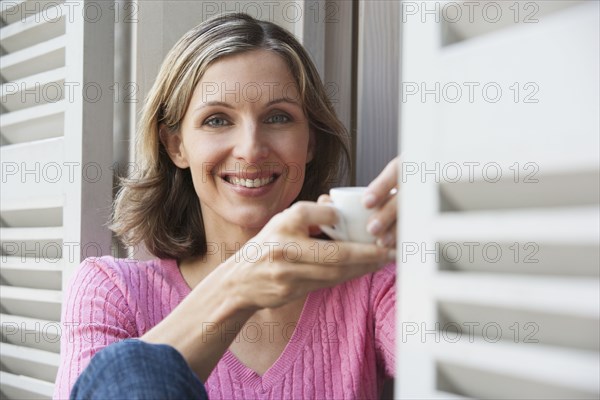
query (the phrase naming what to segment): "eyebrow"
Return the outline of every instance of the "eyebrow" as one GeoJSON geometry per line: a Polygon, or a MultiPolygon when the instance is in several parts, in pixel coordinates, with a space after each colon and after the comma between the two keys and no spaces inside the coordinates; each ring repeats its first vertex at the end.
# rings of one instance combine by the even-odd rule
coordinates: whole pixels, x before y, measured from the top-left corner
{"type": "Polygon", "coordinates": [[[198,112],[197,111],[210,106],[221,106],[232,109],[234,108],[233,106],[227,103],[219,101],[212,101],[204,103],[194,109],[194,112],[198,112]]]}
{"type": "Polygon", "coordinates": [[[296,101],[291,99],[285,98],[280,98],[272,100],[266,104],[269,106],[280,103],[288,103],[300,106],[300,104],[296,101]]]}
{"type": "MultiPolygon", "coordinates": [[[[204,103],[194,109],[194,113],[204,108],[212,106],[222,106],[231,109],[235,109],[232,105],[228,103],[220,101],[211,101],[204,103]]],[[[285,98],[280,98],[269,101],[266,105],[267,107],[271,106],[275,104],[284,103],[289,103],[297,106],[301,105],[296,101],[291,99],[285,98]]]]}

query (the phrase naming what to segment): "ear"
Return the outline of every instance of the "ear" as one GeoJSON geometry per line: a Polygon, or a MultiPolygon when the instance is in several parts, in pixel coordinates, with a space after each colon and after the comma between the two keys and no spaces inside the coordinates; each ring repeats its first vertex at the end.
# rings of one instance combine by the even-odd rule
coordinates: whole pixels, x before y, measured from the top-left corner
{"type": "Polygon", "coordinates": [[[183,145],[181,136],[180,132],[175,132],[171,131],[162,123],[159,128],[159,134],[160,140],[167,152],[170,158],[175,165],[180,168],[184,169],[189,167],[189,163],[187,159],[183,145]]]}
{"type": "Polygon", "coordinates": [[[314,131],[311,129],[309,132],[309,140],[307,153],[307,157],[306,164],[310,163],[313,159],[315,154],[316,146],[316,139],[314,131]]]}

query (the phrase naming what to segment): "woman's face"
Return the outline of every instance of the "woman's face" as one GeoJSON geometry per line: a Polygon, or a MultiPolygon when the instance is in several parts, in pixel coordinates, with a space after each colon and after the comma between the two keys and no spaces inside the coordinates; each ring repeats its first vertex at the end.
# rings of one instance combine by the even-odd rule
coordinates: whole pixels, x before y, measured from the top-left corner
{"type": "Polygon", "coordinates": [[[263,49],[221,58],[211,65],[195,89],[181,126],[180,132],[169,139],[169,152],[174,162],[181,168],[190,168],[196,193],[200,200],[207,235],[210,239],[211,230],[234,226],[254,230],[262,228],[272,216],[288,207],[300,192],[304,179],[305,165],[310,161],[311,145],[308,121],[303,111],[295,81],[284,60],[277,54],[263,49]]]}

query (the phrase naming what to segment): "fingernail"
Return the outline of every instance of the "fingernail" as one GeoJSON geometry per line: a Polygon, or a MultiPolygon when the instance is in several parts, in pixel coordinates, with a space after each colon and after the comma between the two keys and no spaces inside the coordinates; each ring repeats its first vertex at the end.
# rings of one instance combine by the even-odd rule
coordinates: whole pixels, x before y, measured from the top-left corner
{"type": "Polygon", "coordinates": [[[376,203],[377,198],[376,197],[373,193],[366,193],[363,198],[363,203],[365,207],[369,208],[375,205],[376,203]]]}
{"type": "Polygon", "coordinates": [[[372,235],[377,235],[382,229],[383,228],[381,223],[377,219],[373,219],[367,226],[367,231],[372,235]]]}

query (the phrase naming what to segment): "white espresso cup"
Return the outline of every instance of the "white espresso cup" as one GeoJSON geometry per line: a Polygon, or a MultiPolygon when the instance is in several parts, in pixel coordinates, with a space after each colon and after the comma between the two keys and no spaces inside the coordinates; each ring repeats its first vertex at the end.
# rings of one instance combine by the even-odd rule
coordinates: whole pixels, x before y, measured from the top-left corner
{"type": "Polygon", "coordinates": [[[368,209],[363,206],[362,199],[367,187],[338,187],[330,190],[330,195],[332,202],[331,206],[336,209],[338,216],[338,222],[332,226],[320,226],[321,230],[333,239],[343,241],[366,243],[374,243],[377,239],[367,231],[367,225],[369,217],[375,211],[372,209],[368,209]]]}

